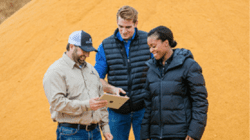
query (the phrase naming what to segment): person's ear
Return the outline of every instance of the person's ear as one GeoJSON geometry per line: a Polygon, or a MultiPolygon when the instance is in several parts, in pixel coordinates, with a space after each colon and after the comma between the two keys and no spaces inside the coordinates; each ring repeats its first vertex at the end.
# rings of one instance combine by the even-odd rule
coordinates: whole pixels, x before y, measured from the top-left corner
{"type": "Polygon", "coordinates": [[[138,23],[138,19],[135,23],[135,27],[137,28],[138,23]]]}
{"type": "Polygon", "coordinates": [[[70,50],[74,49],[75,46],[72,44],[70,44],[70,50]]]}
{"type": "Polygon", "coordinates": [[[164,43],[166,46],[166,47],[170,46],[169,41],[167,40],[165,40],[164,43]]]}

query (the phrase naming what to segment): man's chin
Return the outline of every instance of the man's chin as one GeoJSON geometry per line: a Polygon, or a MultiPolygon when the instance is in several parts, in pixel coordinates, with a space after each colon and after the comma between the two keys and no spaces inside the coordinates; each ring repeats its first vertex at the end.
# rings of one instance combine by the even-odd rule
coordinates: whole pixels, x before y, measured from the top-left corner
{"type": "Polygon", "coordinates": [[[122,36],[123,40],[127,40],[130,39],[130,38],[126,36],[122,36]]]}
{"type": "Polygon", "coordinates": [[[85,62],[85,60],[82,60],[77,62],[81,65],[83,65],[85,62]]]}

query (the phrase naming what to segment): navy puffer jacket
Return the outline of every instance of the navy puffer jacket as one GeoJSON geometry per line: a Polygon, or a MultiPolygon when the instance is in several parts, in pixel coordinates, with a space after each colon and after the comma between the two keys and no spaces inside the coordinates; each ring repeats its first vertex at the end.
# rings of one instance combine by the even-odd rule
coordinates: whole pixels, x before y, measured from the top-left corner
{"type": "Polygon", "coordinates": [[[141,132],[141,139],[154,138],[162,139],[163,138],[184,138],[188,135],[196,140],[201,139],[203,133],[206,125],[208,105],[207,96],[207,92],[205,86],[205,82],[202,74],[202,70],[198,63],[193,59],[193,55],[189,50],[183,49],[174,49],[170,64],[167,62],[170,60],[167,60],[165,66],[162,66],[161,63],[153,58],[146,62],[149,67],[147,74],[147,80],[145,90],[147,96],[145,98],[146,109],[144,117],[142,121],[141,132]]]}

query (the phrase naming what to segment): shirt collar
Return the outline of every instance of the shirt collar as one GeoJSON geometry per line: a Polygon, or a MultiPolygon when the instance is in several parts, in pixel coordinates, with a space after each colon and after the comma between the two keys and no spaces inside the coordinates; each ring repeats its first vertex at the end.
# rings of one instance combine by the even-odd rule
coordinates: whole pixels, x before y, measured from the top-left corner
{"type": "MultiPolygon", "coordinates": [[[[119,31],[118,31],[116,35],[116,36],[120,41],[124,41],[119,31]]],[[[134,33],[132,37],[133,38],[131,38],[127,41],[130,41],[134,39],[136,34],[136,28],[134,28],[134,33]]]]}
{"type": "Polygon", "coordinates": [[[79,67],[66,53],[66,51],[63,55],[63,57],[62,57],[65,62],[69,65],[69,67],[73,69],[75,66],[79,68],[83,68],[87,66],[86,62],[81,66],[79,67]]]}

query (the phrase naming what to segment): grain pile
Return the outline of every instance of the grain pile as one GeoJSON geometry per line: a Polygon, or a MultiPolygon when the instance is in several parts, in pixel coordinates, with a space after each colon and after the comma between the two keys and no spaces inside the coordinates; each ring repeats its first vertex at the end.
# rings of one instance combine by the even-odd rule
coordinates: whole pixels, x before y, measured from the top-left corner
{"type": "MultiPolygon", "coordinates": [[[[113,33],[116,26],[116,13],[119,8],[124,5],[129,5],[137,9],[139,13],[139,21],[138,28],[147,31],[159,25],[164,25],[172,29],[174,36],[178,43],[177,47],[190,49],[192,52],[196,61],[202,66],[209,96],[209,104],[208,123],[205,132],[203,136],[203,140],[221,140],[236,139],[245,140],[249,138],[249,1],[245,0],[236,1],[232,0],[224,0],[220,1],[216,0],[205,1],[195,0],[191,1],[181,0],[177,1],[171,0],[166,1],[164,0],[155,1],[147,0],[120,0],[116,1],[104,0],[77,0],[73,1],[51,0],[47,1],[41,0],[33,0],[0,25],[0,72],[0,97],[1,101],[0,110],[0,133],[0,139],[35,140],[52,140],[56,137],[55,132],[57,124],[52,122],[49,111],[49,105],[44,93],[42,83],[43,76],[49,66],[56,60],[61,57],[66,48],[68,37],[73,31],[80,30],[84,30],[92,35],[94,47],[97,48],[101,41],[113,33]]],[[[93,66],[95,62],[95,53],[91,53],[90,58],[87,59],[93,66]]],[[[131,135],[129,139],[134,139],[131,135]]]]}

